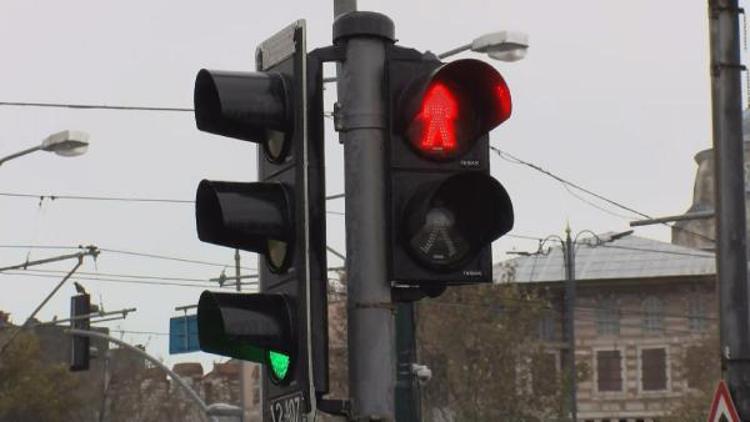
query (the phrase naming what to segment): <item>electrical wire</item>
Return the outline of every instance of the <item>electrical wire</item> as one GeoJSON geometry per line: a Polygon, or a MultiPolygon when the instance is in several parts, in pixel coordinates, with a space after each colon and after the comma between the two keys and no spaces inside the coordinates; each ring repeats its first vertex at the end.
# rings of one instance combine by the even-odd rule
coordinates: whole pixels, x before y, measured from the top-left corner
{"type": "MultiPolygon", "coordinates": [[[[124,274],[105,273],[97,272],[91,272],[77,271],[76,274],[84,276],[102,277],[109,278],[113,277],[116,278],[121,278],[140,279],[162,281],[178,281],[202,283],[213,285],[217,285],[217,283],[206,279],[169,276],[156,276],[146,275],[124,274]]],[[[29,269],[27,271],[31,271],[36,273],[57,274],[63,274],[68,272],[59,270],[29,269]]]]}
{"type": "MultiPolygon", "coordinates": [[[[68,279],[79,281],[94,281],[118,283],[129,284],[135,284],[157,286],[163,286],[186,287],[206,289],[212,287],[204,284],[196,284],[175,282],[159,281],[151,281],[135,280],[119,278],[113,278],[86,276],[73,276],[68,279]]],[[[43,273],[37,273],[30,270],[26,270],[24,271],[9,271],[1,272],[0,275],[13,276],[22,276],[42,278],[53,279],[59,279],[59,276],[43,273]]],[[[233,289],[235,285],[228,285],[222,286],[214,285],[213,288],[233,289]]]]}
{"type": "Polygon", "coordinates": [[[83,104],[61,103],[37,102],[19,102],[1,101],[0,106],[33,107],[56,108],[82,109],[95,110],[117,110],[138,111],[183,112],[194,112],[194,109],[190,108],[170,107],[136,106],[121,106],[105,105],[83,104]]]}
{"type": "MultiPolygon", "coordinates": [[[[169,199],[159,198],[118,197],[95,196],[85,195],[59,195],[51,194],[47,195],[39,194],[0,192],[0,197],[22,198],[31,199],[38,199],[40,203],[46,199],[53,200],[74,200],[97,201],[119,202],[140,203],[160,203],[183,204],[195,204],[194,200],[169,199]]],[[[327,214],[344,216],[346,214],[339,211],[326,211],[327,214]]]]}
{"type": "Polygon", "coordinates": [[[48,195],[20,193],[0,192],[0,196],[8,197],[25,198],[44,200],[44,199],[55,200],[77,200],[100,201],[134,202],[166,203],[195,204],[194,200],[167,199],[157,198],[120,197],[93,196],[81,195],[56,195],[52,194],[48,195]]]}
{"type": "MultiPolygon", "coordinates": [[[[123,250],[119,249],[99,248],[100,251],[118,254],[164,260],[211,266],[225,268],[229,265],[204,261],[160,255],[145,253],[123,250]]],[[[257,268],[253,268],[242,266],[239,268],[252,271],[257,271],[257,268]]]]}
{"type": "MultiPolygon", "coordinates": [[[[550,177],[566,186],[571,187],[587,194],[616,207],[622,209],[639,216],[648,219],[654,219],[649,215],[599,194],[563,178],[537,165],[519,158],[494,146],[490,145],[490,149],[496,153],[501,159],[514,164],[525,166],[550,177]]],[[[715,243],[715,239],[679,226],[673,225],[665,222],[660,224],[676,229],[703,239],[715,243]]],[[[597,206],[596,208],[601,209],[597,206]]]]}

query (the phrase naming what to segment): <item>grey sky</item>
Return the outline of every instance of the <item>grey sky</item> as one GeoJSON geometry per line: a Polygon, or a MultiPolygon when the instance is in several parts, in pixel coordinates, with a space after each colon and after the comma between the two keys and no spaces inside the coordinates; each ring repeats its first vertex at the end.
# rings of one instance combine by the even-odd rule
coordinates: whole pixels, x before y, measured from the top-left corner
{"type": "MultiPolygon", "coordinates": [[[[710,110],[706,2],[677,0],[612,2],[577,0],[563,2],[493,1],[360,1],[359,8],[387,13],[395,22],[400,44],[441,53],[484,33],[508,28],[529,32],[532,46],[526,59],[513,64],[495,63],[510,85],[514,102],[513,117],[490,135],[493,144],[591,189],[655,216],[682,213],[690,204],[694,171],[693,154],[710,146],[710,110]]],[[[307,18],[309,49],[330,44],[332,1],[214,2],[149,0],[124,2],[4,0],[0,5],[0,101],[18,101],[191,107],[194,76],[201,67],[232,70],[252,69],[255,45],[297,18],[307,18]]],[[[53,132],[68,128],[90,131],[93,139],[89,154],[69,160],[40,152],[0,166],[0,192],[192,199],[200,179],[255,180],[255,146],[196,131],[192,113],[76,110],[0,107],[0,156],[34,145],[53,132]]],[[[231,270],[233,251],[197,241],[192,205],[94,202],[64,200],[46,201],[0,197],[0,245],[76,245],[80,244],[223,263],[231,270]]],[[[542,236],[561,233],[568,218],[574,230],[615,231],[626,229],[629,219],[611,216],[571,196],[560,184],[540,174],[494,157],[491,172],[506,186],[516,206],[516,227],[512,234],[542,236]]],[[[109,309],[137,306],[138,312],[123,322],[108,325],[134,331],[166,332],[173,307],[197,302],[200,288],[81,281],[109,309]]],[[[219,275],[220,268],[103,252],[95,267],[89,259],[81,271],[207,279],[219,275]]],[[[22,322],[58,279],[0,275],[0,309],[12,312],[15,322],[22,322]]],[[[328,124],[327,171],[329,194],[342,192],[342,150],[328,124]]],[[[125,334],[126,341],[149,344],[149,351],[169,361],[218,359],[203,353],[168,357],[166,337],[125,334]]],[[[44,319],[67,316],[72,285],[64,288],[39,315],[44,319]]],[[[494,257],[500,261],[511,248],[535,249],[535,242],[505,237],[494,245],[494,257]]],[[[328,215],[329,245],[345,250],[342,216],[328,215]]],[[[0,247],[0,266],[24,262],[29,249],[0,247]]],[[[640,228],[637,234],[668,241],[667,228],[640,228]]],[[[60,254],[59,250],[33,250],[31,259],[60,254]]],[[[74,261],[37,268],[67,271],[74,261]]],[[[255,268],[255,256],[243,252],[243,265],[255,268]]],[[[330,201],[328,210],[343,211],[343,200],[330,201]]],[[[621,215],[627,213],[593,200],[598,204],[621,215]]],[[[329,264],[340,265],[337,257],[329,256],[329,264]]]]}

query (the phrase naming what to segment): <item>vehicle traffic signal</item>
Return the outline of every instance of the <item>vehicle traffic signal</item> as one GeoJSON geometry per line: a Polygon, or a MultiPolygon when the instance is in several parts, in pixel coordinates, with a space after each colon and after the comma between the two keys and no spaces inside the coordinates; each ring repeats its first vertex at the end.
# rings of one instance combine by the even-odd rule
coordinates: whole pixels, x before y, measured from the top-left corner
{"type": "MultiPolygon", "coordinates": [[[[89,294],[83,293],[71,297],[71,310],[70,314],[71,322],[71,328],[75,329],[86,330],[90,330],[90,315],[92,311],[89,294]]],[[[69,368],[72,372],[89,370],[90,361],[90,337],[86,336],[71,335],[71,355],[69,368]]]]}
{"type": "Polygon", "coordinates": [[[479,60],[467,59],[443,64],[431,53],[423,54],[415,50],[392,46],[387,57],[387,71],[390,114],[389,170],[390,244],[390,279],[401,285],[421,286],[428,295],[440,294],[446,285],[491,281],[491,243],[509,231],[513,227],[514,215],[510,197],[501,183],[489,175],[489,131],[510,118],[512,107],[510,91],[503,77],[491,66],[479,60]]]}
{"type": "Polygon", "coordinates": [[[327,392],[327,319],[324,180],[322,141],[322,77],[319,69],[308,69],[304,21],[299,21],[257,47],[257,72],[233,72],[202,70],[197,74],[194,97],[195,115],[198,130],[258,143],[263,151],[258,154],[258,182],[245,183],[202,180],[196,193],[196,220],[199,239],[206,242],[257,253],[263,256],[259,261],[260,294],[202,292],[197,311],[199,344],[203,351],[264,364],[263,407],[268,420],[287,420],[295,412],[309,412],[312,394],[327,392]]]}

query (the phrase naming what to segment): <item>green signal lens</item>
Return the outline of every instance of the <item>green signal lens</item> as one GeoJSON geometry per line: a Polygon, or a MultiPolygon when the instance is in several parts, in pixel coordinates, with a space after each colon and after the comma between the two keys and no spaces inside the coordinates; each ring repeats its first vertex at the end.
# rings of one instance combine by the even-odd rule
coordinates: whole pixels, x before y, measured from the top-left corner
{"type": "Polygon", "coordinates": [[[272,378],[279,382],[283,381],[286,377],[288,373],[290,366],[290,356],[279,352],[272,351],[268,351],[268,359],[270,363],[271,369],[272,378]]]}

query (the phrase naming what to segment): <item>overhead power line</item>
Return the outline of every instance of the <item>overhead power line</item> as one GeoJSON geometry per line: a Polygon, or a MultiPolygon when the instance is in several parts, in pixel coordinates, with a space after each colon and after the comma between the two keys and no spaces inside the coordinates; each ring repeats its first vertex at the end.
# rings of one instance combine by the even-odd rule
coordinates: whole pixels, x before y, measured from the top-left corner
{"type": "MultiPolygon", "coordinates": [[[[168,260],[172,261],[189,263],[203,265],[225,268],[229,265],[210,262],[191,259],[173,257],[169,256],[146,253],[116,249],[100,248],[100,251],[105,252],[134,256],[156,259],[168,260]]],[[[241,269],[256,271],[258,268],[243,267],[241,269]]]]}
{"type": "Polygon", "coordinates": [[[44,199],[55,200],[59,200],[63,199],[68,200],[110,201],[117,202],[142,202],[165,203],[195,204],[194,200],[167,199],[159,198],[118,197],[93,196],[79,195],[60,195],[48,194],[50,195],[20,193],[0,192],[0,196],[9,197],[24,198],[44,200],[44,199]]]}
{"type": "MultiPolygon", "coordinates": [[[[535,164],[519,158],[497,147],[491,145],[490,147],[499,157],[508,162],[519,165],[523,165],[552,178],[567,187],[571,187],[585,193],[611,205],[647,219],[653,219],[653,217],[647,214],[628,206],[599,194],[561,177],[535,164]]],[[[711,242],[716,242],[714,239],[699,233],[686,229],[683,227],[662,223],[664,225],[704,239],[711,242]]],[[[578,195],[573,195],[578,199],[603,211],[603,209],[591,203],[582,199],[578,195]]],[[[625,217],[610,211],[604,211],[610,214],[623,218],[625,217]]]]}
{"type": "MultiPolygon", "coordinates": [[[[38,199],[40,202],[46,199],[53,200],[74,200],[97,201],[123,202],[140,203],[161,203],[184,204],[195,204],[194,200],[169,199],[161,198],[116,197],[99,196],[83,195],[60,195],[50,194],[46,195],[42,194],[0,192],[0,197],[24,198],[29,199],[38,199]]],[[[326,210],[327,214],[344,216],[345,213],[338,211],[332,211],[326,210]]]]}
{"type": "Polygon", "coordinates": [[[170,112],[194,112],[194,108],[168,107],[140,106],[97,105],[91,104],[54,103],[48,102],[17,102],[1,101],[0,106],[32,107],[55,108],[81,109],[92,110],[108,110],[131,111],[147,111],[170,112]]]}

